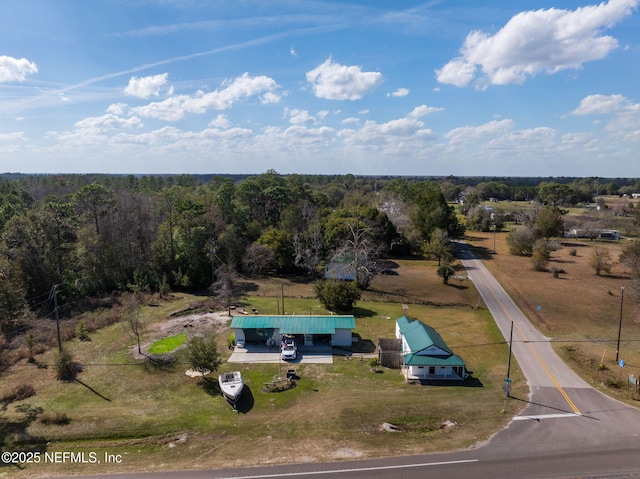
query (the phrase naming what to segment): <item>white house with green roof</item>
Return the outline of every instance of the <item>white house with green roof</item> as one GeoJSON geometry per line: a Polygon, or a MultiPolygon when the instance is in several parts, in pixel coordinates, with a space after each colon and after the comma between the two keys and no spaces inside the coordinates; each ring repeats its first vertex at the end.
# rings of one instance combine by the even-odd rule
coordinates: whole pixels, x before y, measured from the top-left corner
{"type": "Polygon", "coordinates": [[[355,327],[355,317],[350,315],[243,315],[241,316],[233,316],[230,326],[235,335],[236,342],[268,344],[273,345],[279,345],[284,335],[294,336],[298,344],[311,347],[315,344],[325,344],[333,346],[348,347],[352,346],[352,331],[355,327]]]}
{"type": "Polygon", "coordinates": [[[406,316],[403,316],[396,321],[396,337],[402,341],[402,371],[406,379],[459,381],[464,379],[467,375],[465,363],[459,356],[455,355],[440,335],[434,328],[419,321],[410,319],[406,316]]]}

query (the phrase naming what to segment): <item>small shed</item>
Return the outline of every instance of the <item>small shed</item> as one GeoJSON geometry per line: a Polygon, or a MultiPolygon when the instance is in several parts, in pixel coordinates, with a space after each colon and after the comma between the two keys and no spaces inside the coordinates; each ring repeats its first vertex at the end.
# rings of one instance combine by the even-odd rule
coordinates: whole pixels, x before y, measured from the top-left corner
{"type": "Polygon", "coordinates": [[[450,349],[444,340],[436,330],[425,323],[403,316],[396,321],[396,337],[401,340],[402,371],[407,379],[447,381],[459,381],[465,379],[467,374],[465,362],[450,349]]]}
{"type": "Polygon", "coordinates": [[[402,365],[402,358],[401,354],[402,348],[402,343],[401,339],[391,338],[379,338],[377,346],[378,350],[378,358],[381,365],[385,367],[399,369],[402,365]]]}
{"type": "Polygon", "coordinates": [[[352,331],[355,327],[355,317],[350,315],[244,315],[242,316],[233,316],[230,326],[234,333],[237,341],[260,343],[272,345],[280,344],[284,335],[295,337],[298,344],[309,346],[316,344],[327,344],[334,346],[350,347],[352,343],[352,331]]]}

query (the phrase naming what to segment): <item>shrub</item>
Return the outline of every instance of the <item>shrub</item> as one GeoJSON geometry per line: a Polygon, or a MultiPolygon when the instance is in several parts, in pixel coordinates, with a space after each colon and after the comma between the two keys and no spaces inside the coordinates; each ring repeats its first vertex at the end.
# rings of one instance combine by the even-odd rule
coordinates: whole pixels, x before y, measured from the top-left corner
{"type": "Polygon", "coordinates": [[[455,276],[455,269],[449,264],[444,264],[440,266],[439,266],[436,272],[436,274],[442,278],[444,284],[448,284],[449,278],[455,276]]]}
{"type": "Polygon", "coordinates": [[[215,334],[210,333],[203,337],[196,336],[190,339],[187,348],[187,359],[193,370],[200,372],[204,375],[208,371],[212,372],[217,370],[222,360],[217,348],[217,340],[215,334]]]}
{"type": "Polygon", "coordinates": [[[88,333],[88,331],[83,321],[81,320],[78,324],[75,330],[75,334],[77,338],[81,341],[90,341],[91,339],[88,333]]]}
{"type": "Polygon", "coordinates": [[[604,273],[608,274],[611,270],[612,266],[612,261],[611,256],[608,250],[596,247],[592,252],[591,256],[589,260],[589,266],[594,269],[595,275],[600,276],[604,273]]]}
{"type": "Polygon", "coordinates": [[[60,380],[67,381],[75,379],[78,369],[78,365],[73,361],[71,353],[67,350],[63,348],[63,349],[59,351],[56,361],[56,365],[57,377],[60,380]]]}
{"type": "Polygon", "coordinates": [[[41,415],[39,419],[40,422],[45,425],[66,425],[70,423],[70,418],[64,413],[57,412],[51,414],[49,413],[41,415]]]}
{"type": "Polygon", "coordinates": [[[4,404],[8,404],[13,402],[18,401],[34,396],[36,392],[33,386],[29,384],[20,384],[15,386],[11,391],[0,398],[0,403],[4,404]]]}
{"type": "Polygon", "coordinates": [[[549,252],[547,248],[547,242],[544,240],[540,240],[535,243],[531,258],[532,260],[532,266],[535,271],[546,271],[546,266],[549,260],[550,256],[549,252]]]}
{"type": "Polygon", "coordinates": [[[36,343],[36,339],[34,335],[30,330],[25,336],[24,339],[26,347],[27,345],[28,355],[28,361],[31,363],[35,362],[34,361],[34,356],[36,343]]]}
{"type": "Polygon", "coordinates": [[[529,256],[533,253],[533,249],[536,239],[535,234],[531,228],[524,227],[514,229],[507,235],[507,242],[509,246],[509,250],[510,254],[520,256],[529,256]]]}
{"type": "Polygon", "coordinates": [[[577,256],[577,249],[575,248],[571,248],[569,251],[569,255],[572,256],[577,256]]]}
{"type": "Polygon", "coordinates": [[[347,312],[352,311],[356,303],[360,298],[360,292],[355,283],[351,282],[335,280],[322,280],[315,284],[315,291],[318,298],[325,308],[330,311],[339,312],[347,312]]]}

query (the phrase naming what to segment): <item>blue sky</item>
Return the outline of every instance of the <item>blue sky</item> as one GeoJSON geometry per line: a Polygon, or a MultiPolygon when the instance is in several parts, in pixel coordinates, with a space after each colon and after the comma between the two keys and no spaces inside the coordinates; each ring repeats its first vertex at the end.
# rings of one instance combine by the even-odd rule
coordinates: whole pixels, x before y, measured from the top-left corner
{"type": "Polygon", "coordinates": [[[156,0],[4,0],[0,12],[0,172],[40,173],[260,173],[272,168],[281,173],[320,174],[640,177],[640,25],[639,0],[611,0],[599,4],[568,0],[528,1],[452,0],[448,1],[156,0]]]}

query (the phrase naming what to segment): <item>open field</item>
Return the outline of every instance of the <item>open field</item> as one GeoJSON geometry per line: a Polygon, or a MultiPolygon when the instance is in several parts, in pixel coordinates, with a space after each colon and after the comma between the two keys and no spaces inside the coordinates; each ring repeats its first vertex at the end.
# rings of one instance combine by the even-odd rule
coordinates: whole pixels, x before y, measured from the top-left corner
{"type": "Polygon", "coordinates": [[[595,387],[630,404],[638,405],[636,396],[632,390],[627,389],[627,374],[640,375],[640,317],[634,302],[629,271],[617,261],[624,242],[593,242],[586,240],[562,239],[564,247],[551,253],[548,269],[555,267],[566,271],[554,279],[550,272],[536,272],[532,270],[530,258],[509,255],[506,239],[507,233],[474,233],[469,234],[468,242],[474,246],[488,268],[497,278],[526,314],[548,338],[552,338],[555,349],[569,364],[595,387]],[[615,265],[609,274],[599,277],[587,263],[595,247],[608,250],[615,265]],[[622,331],[619,357],[627,363],[622,371],[615,361],[621,302],[622,304],[622,331]],[[621,298],[621,286],[625,286],[625,296],[621,298]],[[575,257],[570,254],[571,248],[576,250],[575,257]],[[493,254],[494,237],[497,254],[493,254]]]}
{"type": "MultiPolygon", "coordinates": [[[[138,358],[136,342],[119,322],[91,334],[91,342],[72,341],[67,345],[83,368],[76,383],[55,380],[53,351],[36,356],[36,365],[22,361],[3,375],[0,396],[8,395],[16,385],[27,384],[35,388],[34,396],[8,403],[3,419],[7,422],[1,433],[4,444],[15,450],[47,452],[95,452],[100,459],[106,453],[122,459],[120,463],[27,465],[22,471],[12,467],[0,468],[0,477],[19,478],[46,474],[101,473],[113,471],[181,469],[349,459],[448,450],[473,446],[504,426],[522,402],[505,401],[501,388],[506,371],[508,348],[487,311],[478,305],[478,294],[468,281],[458,280],[446,287],[436,275],[434,262],[410,260],[396,262],[397,276],[379,276],[357,305],[356,332],[365,344],[374,345],[378,337],[393,337],[395,321],[408,306],[408,315],[434,325],[480,381],[481,387],[427,387],[405,384],[398,370],[383,369],[377,374],[356,354],[350,357],[335,357],[333,365],[295,365],[300,379],[296,387],[281,393],[264,393],[261,387],[288,366],[275,364],[222,365],[221,371],[241,368],[248,390],[236,414],[219,394],[216,382],[185,376],[184,348],[175,352],[176,363],[158,367],[138,358]],[[40,422],[40,416],[66,416],[70,423],[58,425],[40,422]],[[385,421],[397,425],[402,433],[388,433],[380,428],[385,421]]],[[[203,298],[179,293],[170,300],[157,300],[140,311],[147,325],[142,347],[183,330],[189,335],[210,328],[218,330],[220,351],[227,358],[228,321],[218,314],[209,320],[171,315],[189,308],[203,298]]],[[[266,314],[275,313],[283,291],[282,282],[263,280],[253,282],[240,304],[266,314]]],[[[326,313],[312,296],[312,284],[285,280],[285,311],[326,313]]],[[[518,369],[511,371],[515,382],[513,394],[522,398],[528,392],[518,369]]]]}

